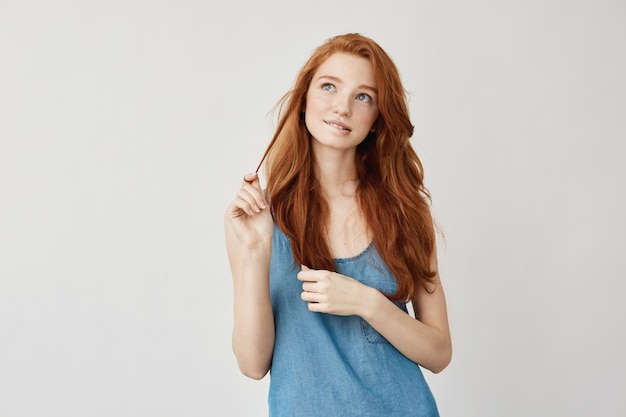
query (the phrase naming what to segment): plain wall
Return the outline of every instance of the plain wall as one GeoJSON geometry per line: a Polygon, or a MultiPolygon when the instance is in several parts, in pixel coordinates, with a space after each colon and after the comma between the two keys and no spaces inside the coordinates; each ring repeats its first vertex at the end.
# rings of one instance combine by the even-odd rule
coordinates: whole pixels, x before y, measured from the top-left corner
{"type": "Polygon", "coordinates": [[[396,62],[408,91],[415,134],[412,140],[423,160],[435,214],[445,233],[439,248],[440,268],[447,293],[454,346],[453,362],[441,375],[426,374],[443,416],[626,416],[625,252],[626,174],[626,4],[622,1],[339,1],[296,2],[286,1],[1,1],[0,11],[0,416],[265,416],[268,378],[259,382],[246,379],[238,371],[230,346],[232,287],[223,241],[223,214],[245,172],[254,170],[272,133],[273,118],[267,114],[289,87],[313,48],[332,35],[356,31],[376,39],[396,62]]]}

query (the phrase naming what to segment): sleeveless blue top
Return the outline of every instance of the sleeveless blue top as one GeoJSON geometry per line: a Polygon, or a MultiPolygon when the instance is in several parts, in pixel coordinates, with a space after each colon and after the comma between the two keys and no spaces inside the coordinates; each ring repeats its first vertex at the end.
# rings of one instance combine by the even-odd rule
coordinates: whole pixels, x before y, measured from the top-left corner
{"type": "MultiPolygon", "coordinates": [[[[295,264],[288,237],[275,225],[273,238],[270,271],[270,292],[275,324],[275,341],[270,381],[269,402],[270,417],[433,417],[439,416],[433,396],[422,374],[420,367],[402,354],[364,320],[357,316],[340,316],[309,311],[306,302],[301,299],[302,283],[296,278],[301,266],[295,264]]],[[[360,254],[351,258],[335,259],[337,272],[350,277],[386,293],[393,293],[397,286],[395,279],[372,244],[360,254]]],[[[405,303],[396,303],[403,311],[408,312],[405,303]]]]}

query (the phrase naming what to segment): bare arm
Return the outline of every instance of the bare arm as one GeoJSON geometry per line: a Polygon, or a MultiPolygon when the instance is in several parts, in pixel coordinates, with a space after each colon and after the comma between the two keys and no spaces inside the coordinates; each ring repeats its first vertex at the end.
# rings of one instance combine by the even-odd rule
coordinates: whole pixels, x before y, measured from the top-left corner
{"type": "Polygon", "coordinates": [[[402,311],[381,293],[371,288],[367,289],[367,304],[363,306],[362,317],[402,353],[410,359],[435,373],[442,371],[450,362],[452,353],[451,340],[447,316],[445,296],[439,277],[435,276],[436,282],[432,286],[433,293],[429,293],[420,286],[412,300],[416,318],[411,317],[402,311]]]}
{"type": "MultiPolygon", "coordinates": [[[[303,271],[299,273],[299,279],[304,281],[302,299],[309,302],[309,310],[341,315],[357,315],[363,318],[405,356],[414,362],[436,373],[441,371],[450,363],[452,351],[445,298],[439,275],[437,274],[430,293],[419,286],[412,300],[415,311],[415,319],[400,309],[382,293],[351,278],[327,271],[316,271],[303,267],[303,271]]],[[[433,267],[436,271],[436,255],[433,255],[433,267]]]]}
{"type": "Polygon", "coordinates": [[[229,207],[225,216],[225,228],[226,246],[233,279],[234,291],[234,324],[232,338],[232,346],[240,369],[245,376],[260,380],[268,371],[271,365],[274,342],[274,320],[270,301],[269,282],[269,269],[273,223],[257,177],[249,174],[233,202],[229,207]]]}

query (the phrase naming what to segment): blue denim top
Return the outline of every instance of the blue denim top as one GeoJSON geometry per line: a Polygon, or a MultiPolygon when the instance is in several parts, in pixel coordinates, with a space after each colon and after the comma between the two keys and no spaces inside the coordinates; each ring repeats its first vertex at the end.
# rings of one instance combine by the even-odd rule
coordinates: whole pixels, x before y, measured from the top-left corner
{"type": "MultiPolygon", "coordinates": [[[[357,316],[340,316],[309,311],[306,302],[301,299],[302,284],[296,277],[301,267],[294,262],[289,240],[281,230],[274,227],[270,272],[270,291],[275,323],[276,334],[271,372],[269,399],[270,417],[433,417],[438,416],[436,404],[419,366],[404,356],[364,320],[357,316]]],[[[350,258],[335,259],[337,272],[350,277],[386,293],[394,293],[397,285],[395,279],[372,245],[358,255],[350,258]]],[[[407,312],[405,303],[397,303],[398,307],[407,312]]]]}

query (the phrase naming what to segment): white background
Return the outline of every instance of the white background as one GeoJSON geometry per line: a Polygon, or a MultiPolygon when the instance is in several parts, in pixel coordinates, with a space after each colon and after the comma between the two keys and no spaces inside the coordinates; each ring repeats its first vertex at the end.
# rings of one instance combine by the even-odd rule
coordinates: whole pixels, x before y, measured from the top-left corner
{"type": "Polygon", "coordinates": [[[232,289],[223,242],[223,212],[245,172],[254,170],[271,135],[273,118],[267,114],[289,87],[312,50],[329,36],[358,31],[378,41],[396,62],[409,93],[416,147],[423,161],[436,215],[446,234],[440,245],[440,265],[447,293],[454,344],[454,361],[441,375],[426,374],[444,416],[626,416],[625,297],[626,243],[626,3],[618,0],[548,1],[264,1],[0,1],[0,416],[265,416],[268,378],[258,383],[240,375],[231,351],[232,289]]]}

